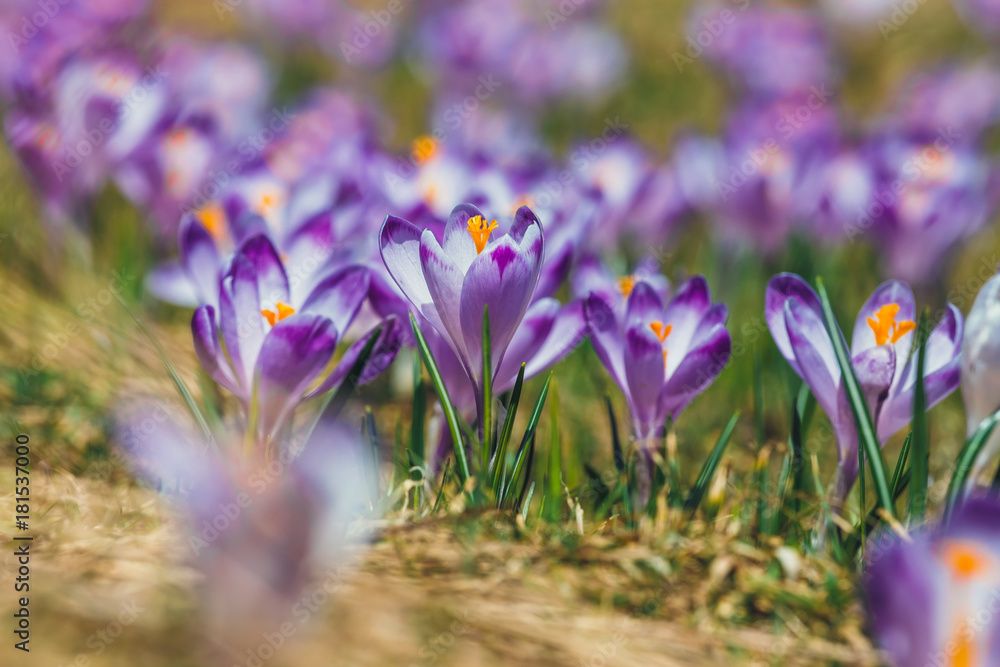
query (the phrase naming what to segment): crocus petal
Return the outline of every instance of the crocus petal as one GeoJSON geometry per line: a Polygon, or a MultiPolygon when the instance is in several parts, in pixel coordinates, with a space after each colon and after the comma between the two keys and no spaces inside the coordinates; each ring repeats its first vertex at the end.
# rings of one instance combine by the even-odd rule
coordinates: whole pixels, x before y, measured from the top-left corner
{"type": "Polygon", "coordinates": [[[200,302],[218,308],[218,288],[222,267],[222,263],[214,240],[207,230],[198,222],[188,215],[182,223],[179,233],[179,247],[184,269],[194,286],[200,302]]]}
{"type": "Polygon", "coordinates": [[[829,348],[832,355],[832,345],[821,322],[815,322],[815,313],[795,299],[788,299],[785,304],[786,334],[792,355],[797,362],[799,375],[810,388],[817,401],[827,414],[836,427],[839,423],[839,395],[842,390],[840,383],[841,374],[838,365],[829,363],[826,358],[825,349],[829,348]]]}
{"type": "MultiPolygon", "coordinates": [[[[156,267],[146,276],[145,285],[146,290],[160,300],[180,306],[194,308],[203,303],[212,303],[203,299],[183,265],[178,262],[169,262],[156,267]]],[[[214,302],[218,301],[218,284],[213,288],[214,302]]]]}
{"type": "Polygon", "coordinates": [[[599,358],[614,380],[624,392],[628,392],[626,380],[624,361],[624,339],[621,326],[612,306],[597,293],[593,293],[584,300],[584,314],[587,322],[588,332],[594,349],[599,358]]]}
{"type": "MultiPolygon", "coordinates": [[[[499,393],[512,388],[521,364],[531,361],[538,350],[549,336],[559,313],[560,305],[556,299],[545,298],[534,301],[527,310],[521,324],[513,335],[503,361],[499,366],[495,375],[494,390],[499,393]]],[[[525,378],[529,377],[526,366],[525,378]]]]}
{"type": "Polygon", "coordinates": [[[477,255],[476,245],[468,229],[468,221],[474,217],[483,215],[479,208],[471,204],[463,203],[455,207],[449,217],[444,230],[442,247],[445,253],[456,265],[463,274],[467,273],[471,264],[477,255]]]}
{"type": "Polygon", "coordinates": [[[869,348],[853,357],[852,364],[856,376],[866,400],[872,418],[877,420],[883,403],[887,397],[895,371],[897,360],[895,350],[890,344],[869,348]]]}
{"type": "Polygon", "coordinates": [[[667,307],[665,315],[666,323],[673,327],[668,342],[671,348],[677,346],[681,349],[687,349],[702,319],[712,306],[710,292],[705,278],[701,276],[695,276],[684,282],[679,288],[676,294],[667,307]]]}
{"type": "Polygon", "coordinates": [[[671,416],[675,420],[692,400],[709,386],[721,372],[729,360],[731,349],[731,338],[723,323],[713,325],[710,329],[698,333],[696,345],[685,354],[669,377],[663,388],[660,398],[660,409],[662,414],[671,416]]]}
{"type": "Polygon", "coordinates": [[[789,299],[793,299],[813,313],[810,326],[810,335],[821,335],[826,336],[821,305],[819,298],[809,285],[800,277],[794,274],[785,273],[774,276],[768,284],[765,296],[765,318],[773,339],[779,350],[798,375],[803,375],[790,342],[787,328],[785,304],[789,299]],[[817,329],[814,323],[818,323],[822,329],[817,329]]]}
{"type": "MultiPolygon", "coordinates": [[[[928,410],[941,401],[959,386],[961,379],[961,350],[964,328],[964,322],[960,311],[949,303],[945,315],[928,338],[925,366],[925,385],[928,410]]],[[[907,425],[912,419],[913,394],[915,389],[917,360],[915,352],[910,357],[903,371],[897,374],[888,399],[881,413],[878,424],[879,439],[883,442],[907,425]]]]}
{"type": "Polygon", "coordinates": [[[514,220],[509,232],[509,236],[517,243],[521,243],[527,230],[533,225],[540,225],[541,224],[534,212],[528,206],[522,206],[515,212],[514,220]]]}
{"type": "MultiPolygon", "coordinates": [[[[507,235],[497,240],[472,262],[461,290],[461,334],[465,340],[473,377],[481,376],[482,352],[482,328],[484,308],[489,306],[491,357],[494,369],[498,369],[502,363],[507,348],[531,301],[540,271],[541,254],[540,249],[534,254],[527,254],[507,235]]],[[[526,242],[536,228],[532,226],[525,235],[526,242]]]]}
{"type": "Polygon", "coordinates": [[[541,348],[537,349],[526,365],[525,376],[530,377],[539,373],[568,355],[583,339],[586,334],[587,326],[583,311],[583,301],[577,300],[561,308],[548,336],[541,348]]]}
{"type": "Polygon", "coordinates": [[[447,332],[434,304],[424,274],[421,261],[421,230],[407,221],[393,216],[387,216],[380,231],[379,239],[380,251],[385,267],[402,292],[420,314],[442,333],[447,332]]]}
{"type": "Polygon", "coordinates": [[[464,281],[466,277],[445,253],[430,230],[425,230],[421,236],[419,252],[419,256],[426,285],[436,307],[432,317],[422,309],[421,313],[438,329],[439,333],[449,339],[458,356],[467,367],[468,374],[473,375],[473,365],[462,330],[461,306],[464,281]]]}
{"type": "Polygon", "coordinates": [[[331,319],[316,315],[298,315],[278,322],[265,337],[258,360],[256,371],[261,430],[265,437],[273,436],[291,410],[302,398],[309,385],[323,370],[330,361],[337,343],[337,335],[331,319]]]}
{"type": "MultiPolygon", "coordinates": [[[[391,365],[403,344],[403,324],[396,316],[390,316],[380,323],[382,330],[358,381],[359,385],[366,384],[379,376],[391,365]]],[[[339,386],[345,379],[375,330],[372,329],[352,345],[343,355],[332,372],[318,387],[307,394],[305,398],[311,398],[325,393],[339,386]]]]}
{"type": "Polygon", "coordinates": [[[664,318],[664,307],[659,295],[652,286],[642,281],[637,281],[626,303],[625,328],[644,326],[648,328],[652,322],[661,322],[664,318]]]}
{"type": "Polygon", "coordinates": [[[255,271],[245,257],[238,255],[234,259],[228,275],[222,281],[220,292],[220,326],[226,348],[233,363],[241,386],[249,388],[252,377],[252,373],[265,333],[260,312],[260,302],[255,271]]]}
{"type": "Polygon", "coordinates": [[[339,270],[320,281],[306,299],[300,312],[321,315],[332,320],[339,337],[343,337],[367,296],[369,288],[370,270],[366,267],[359,265],[351,265],[339,270]]]}
{"type": "Polygon", "coordinates": [[[211,306],[206,304],[198,308],[194,313],[191,324],[195,350],[201,364],[207,373],[218,383],[242,398],[246,399],[247,395],[238,385],[219,342],[215,316],[215,309],[211,306]]]}
{"type": "Polygon", "coordinates": [[[625,373],[628,384],[627,394],[635,423],[636,435],[641,439],[652,435],[662,419],[658,412],[660,398],[664,383],[663,347],[656,336],[647,326],[636,326],[625,329],[624,362],[625,373]]]}
{"type": "Polygon", "coordinates": [[[912,545],[897,540],[887,548],[878,550],[878,558],[873,558],[866,569],[865,583],[866,595],[876,633],[881,640],[882,647],[893,659],[893,663],[899,665],[925,665],[934,652],[934,645],[937,632],[933,611],[935,600],[933,575],[940,567],[931,556],[928,549],[921,544],[912,545]]]}
{"type": "Polygon", "coordinates": [[[269,305],[281,302],[286,304],[290,301],[288,279],[278,252],[269,238],[264,235],[256,235],[245,241],[237,254],[247,259],[253,268],[257,280],[260,303],[269,305]]]}
{"type": "MultiPolygon", "coordinates": [[[[887,281],[881,285],[874,291],[860,311],[856,321],[852,338],[852,355],[856,356],[876,345],[874,332],[868,322],[868,318],[874,318],[876,313],[884,306],[892,304],[897,304],[901,308],[896,316],[896,322],[909,321],[915,321],[916,311],[915,301],[911,288],[906,283],[899,281],[887,281]]],[[[914,333],[910,332],[902,337],[897,345],[900,356],[905,357],[909,351],[914,333]]]]}

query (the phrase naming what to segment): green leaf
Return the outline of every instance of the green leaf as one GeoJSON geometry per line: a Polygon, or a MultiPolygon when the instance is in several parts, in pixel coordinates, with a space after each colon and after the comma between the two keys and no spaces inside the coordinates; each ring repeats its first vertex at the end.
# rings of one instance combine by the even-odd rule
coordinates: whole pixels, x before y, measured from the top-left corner
{"type": "Polygon", "coordinates": [[[552,398],[549,402],[550,416],[550,445],[549,449],[547,499],[546,504],[549,510],[547,518],[553,522],[558,521],[561,512],[562,502],[562,457],[558,415],[558,382],[554,379],[551,386],[552,398]]]}
{"type": "Polygon", "coordinates": [[[421,466],[425,463],[426,452],[425,437],[427,400],[422,372],[421,360],[417,354],[413,356],[413,381],[412,418],[410,426],[410,444],[409,449],[411,456],[410,465],[421,466]]]}
{"type": "MultiPolygon", "coordinates": [[[[821,278],[817,278],[817,290],[820,297],[828,331],[842,374],[842,381],[845,387],[850,405],[854,414],[859,440],[859,447],[863,447],[874,482],[877,500],[880,506],[894,518],[896,514],[890,491],[880,446],[868,408],[855,374],[845,342],[832,310],[828,294],[821,278]]],[[[864,475],[863,468],[858,474],[864,475]]]]}
{"type": "Polygon", "coordinates": [[[615,467],[621,475],[626,472],[626,463],[624,454],[619,437],[617,422],[610,396],[605,395],[605,401],[609,418],[609,426],[611,433],[615,467]]]}
{"type": "Polygon", "coordinates": [[[461,481],[464,485],[471,475],[457,413],[449,396],[442,377],[425,338],[422,334],[412,311],[410,317],[411,326],[415,334],[419,352],[437,393],[453,441],[457,464],[461,481]]]}
{"type": "Polygon", "coordinates": [[[737,410],[733,415],[728,424],[719,437],[710,455],[703,465],[696,481],[690,492],[684,505],[685,510],[693,513],[700,504],[709,486],[738,421],[741,412],[737,410]]]}
{"type": "Polygon", "coordinates": [[[975,433],[966,443],[960,453],[956,463],[955,471],[950,481],[946,497],[946,506],[945,515],[946,519],[950,519],[951,515],[962,495],[970,473],[979,455],[988,442],[993,431],[1000,422],[1000,410],[981,422],[975,433]]]}
{"type": "Polygon", "coordinates": [[[529,443],[532,453],[534,436],[548,392],[552,376],[551,370],[537,399],[515,460],[514,468],[510,478],[501,490],[499,503],[504,503],[509,496],[511,490],[516,483],[525,466],[529,451],[529,443]]]}
{"type": "Polygon", "coordinates": [[[918,345],[916,378],[914,392],[913,408],[911,477],[909,493],[909,519],[911,523],[922,522],[925,517],[929,469],[929,451],[925,378],[926,350],[929,326],[928,322],[929,318],[928,309],[923,310],[917,332],[917,341],[918,345]]]}
{"type": "Polygon", "coordinates": [[[507,409],[507,413],[500,434],[496,454],[493,459],[493,464],[491,484],[495,497],[499,493],[501,486],[504,482],[507,470],[507,456],[508,444],[510,440],[523,386],[526,364],[522,363],[520,367],[507,409]]]}
{"type": "Polygon", "coordinates": [[[116,292],[111,292],[120,305],[151,344],[159,357],[164,364],[176,388],[182,397],[189,411],[206,438],[207,445],[217,450],[218,446],[205,418],[193,396],[180,376],[179,372],[169,359],[165,351],[151,331],[116,292]]]}
{"type": "Polygon", "coordinates": [[[896,464],[890,484],[891,488],[891,492],[894,500],[898,498],[901,492],[903,478],[911,447],[913,434],[911,431],[907,436],[903,444],[899,455],[896,464]]]}

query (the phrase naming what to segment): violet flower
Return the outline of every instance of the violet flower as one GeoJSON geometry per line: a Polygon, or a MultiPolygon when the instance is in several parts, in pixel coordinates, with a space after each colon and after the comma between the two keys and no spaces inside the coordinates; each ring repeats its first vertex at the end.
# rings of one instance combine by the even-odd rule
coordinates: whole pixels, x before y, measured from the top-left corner
{"type": "MultiPolygon", "coordinates": [[[[838,446],[838,473],[834,497],[843,500],[858,475],[858,436],[832,341],[827,331],[819,297],[803,279],[793,274],[779,274],[769,281],[765,298],[765,316],[772,336],[781,353],[810,389],[832,423],[838,446]]],[[[855,324],[851,348],[853,368],[866,399],[880,443],[884,445],[888,439],[911,421],[916,374],[916,355],[912,353],[916,312],[914,297],[908,284],[890,280],[878,287],[862,307],[855,324]]],[[[927,342],[925,381],[928,410],[949,395],[959,385],[963,323],[961,312],[949,303],[927,342]]]]}
{"type": "MultiPolygon", "coordinates": [[[[369,269],[358,265],[349,265],[323,278],[301,302],[292,301],[285,268],[270,239],[260,234],[245,241],[219,280],[218,300],[205,303],[195,311],[192,322],[195,349],[203,366],[210,376],[241,399],[249,415],[257,414],[257,437],[264,442],[274,437],[299,403],[338,387],[344,379],[368,338],[354,343],[334,370],[316,386],[311,388],[328,365],[335,350],[368,294],[369,269]]],[[[364,369],[360,383],[370,381],[388,367],[399,348],[399,323],[395,318],[387,319],[373,354],[364,369]]],[[[196,279],[209,290],[215,265],[212,261],[197,262],[199,256],[209,257],[215,250],[208,235],[194,226],[188,256],[194,258],[192,271],[197,273],[199,264],[205,267],[196,279]]]]}
{"type": "MultiPolygon", "coordinates": [[[[118,444],[136,476],[162,492],[179,514],[186,531],[183,542],[187,557],[203,579],[198,587],[201,620],[206,624],[205,636],[215,642],[222,640],[234,648],[258,641],[262,632],[270,631],[288,619],[289,610],[318,573],[347,577],[355,555],[367,536],[353,525],[374,517],[371,507],[372,471],[365,467],[363,451],[355,431],[321,422],[304,444],[290,439],[275,443],[271,458],[238,459],[210,448],[210,443],[175,422],[163,407],[137,409],[120,422],[118,444]]],[[[239,452],[242,439],[237,432],[221,436],[221,452],[239,452]]]]}
{"type": "MultiPolygon", "coordinates": [[[[982,421],[995,413],[1000,407],[1000,275],[995,275],[986,282],[979,292],[967,318],[962,351],[962,392],[966,410],[968,435],[972,437],[982,421]]],[[[995,461],[1000,449],[1000,432],[995,431],[978,457],[968,478],[970,486],[974,485],[989,464],[995,461]]]]}
{"type": "Polygon", "coordinates": [[[650,440],[665,424],[667,417],[676,420],[687,405],[714,381],[729,360],[731,341],[726,327],[727,309],[724,304],[713,304],[707,283],[703,277],[697,276],[684,282],[669,301],[663,289],[642,278],[622,281],[622,300],[613,300],[600,291],[592,291],[583,303],[592,343],[603,364],[624,393],[631,410],[635,436],[646,451],[652,448],[650,440]]]}
{"type": "Polygon", "coordinates": [[[491,238],[498,222],[488,222],[479,209],[471,204],[460,204],[453,211],[444,230],[442,246],[430,230],[422,230],[405,220],[392,216],[386,217],[379,238],[382,257],[391,276],[415,308],[448,343],[459,359],[478,397],[482,395],[482,332],[484,308],[489,307],[491,354],[494,377],[503,366],[505,355],[533,297],[542,266],[543,240],[541,225],[530,209],[523,207],[518,210],[508,233],[491,238]]]}
{"type": "Polygon", "coordinates": [[[876,636],[896,667],[923,667],[929,665],[977,667],[1000,664],[1000,625],[996,613],[1000,605],[1000,505],[994,497],[980,497],[968,500],[957,508],[948,523],[920,530],[904,541],[885,533],[871,540],[864,586],[876,636]]]}

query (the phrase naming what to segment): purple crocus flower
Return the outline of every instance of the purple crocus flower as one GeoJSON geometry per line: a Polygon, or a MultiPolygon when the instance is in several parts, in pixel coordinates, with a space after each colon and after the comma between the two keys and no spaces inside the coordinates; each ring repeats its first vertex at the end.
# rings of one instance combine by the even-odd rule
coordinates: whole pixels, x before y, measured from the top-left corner
{"type": "Polygon", "coordinates": [[[1000,505],[994,497],[975,497],[956,508],[949,522],[920,530],[904,541],[886,533],[870,541],[864,587],[876,637],[896,667],[923,667],[927,666],[978,667],[1000,664],[1000,621],[997,616],[1000,605],[1000,505]]]}
{"type": "MultiPolygon", "coordinates": [[[[962,392],[966,410],[968,437],[972,436],[983,421],[1000,409],[1000,275],[993,275],[983,286],[977,296],[967,318],[962,351],[962,392]]],[[[989,441],[978,457],[968,478],[970,486],[974,486],[981,475],[1000,452],[1000,432],[994,431],[989,441]]]]}
{"type": "Polygon", "coordinates": [[[635,435],[645,450],[652,449],[650,440],[665,424],[667,418],[676,419],[690,402],[713,382],[729,359],[731,342],[725,324],[728,312],[725,304],[713,304],[707,283],[703,277],[698,276],[685,281],[669,301],[661,278],[658,285],[643,278],[622,280],[620,297],[609,298],[606,292],[595,290],[583,302],[592,343],[605,367],[625,394],[631,410],[635,435]]]}
{"type": "Polygon", "coordinates": [[[540,273],[543,255],[543,236],[540,222],[528,207],[518,209],[508,233],[490,238],[497,225],[496,221],[488,222],[479,209],[471,204],[459,204],[453,211],[445,227],[441,245],[430,230],[422,230],[405,220],[392,216],[386,218],[379,236],[381,254],[389,273],[414,307],[448,343],[459,359],[478,396],[482,388],[482,328],[484,309],[489,308],[491,354],[494,377],[503,366],[505,355],[533,297],[540,273]]]}
{"type": "MultiPolygon", "coordinates": [[[[858,474],[858,436],[832,341],[827,331],[819,297],[803,279],[793,274],[779,274],[769,281],[765,298],[765,316],[774,341],[786,360],[810,388],[817,401],[831,420],[838,444],[838,474],[834,496],[840,500],[848,493],[858,474]]],[[[890,281],[879,286],[862,307],[855,324],[851,347],[852,363],[882,444],[911,421],[916,374],[916,355],[911,355],[914,338],[916,307],[911,289],[904,282],[890,281]]],[[[961,312],[949,303],[928,339],[925,372],[927,406],[933,407],[959,386],[963,321],[961,312]]]]}
{"type": "Polygon", "coordinates": [[[1000,173],[994,163],[981,154],[978,148],[969,146],[953,128],[941,127],[929,132],[901,135],[891,131],[873,136],[862,151],[871,169],[871,197],[846,229],[850,239],[871,233],[887,257],[887,269],[890,277],[916,282],[930,282],[936,277],[947,254],[959,242],[981,229],[995,210],[998,198],[996,192],[1000,173]]]}
{"type": "MultiPolygon", "coordinates": [[[[226,271],[219,277],[217,301],[210,300],[195,311],[192,323],[195,348],[202,365],[212,378],[238,396],[250,414],[254,409],[258,415],[258,436],[263,442],[273,438],[299,403],[337,387],[343,380],[367,339],[363,339],[350,348],[335,369],[313,389],[309,388],[318,380],[368,294],[369,269],[351,264],[323,278],[301,302],[292,301],[285,267],[267,235],[255,235],[243,243],[226,271]]],[[[208,234],[193,224],[188,244],[191,269],[197,282],[209,291],[218,264],[209,260],[215,249],[208,234]]],[[[365,368],[360,383],[368,382],[388,367],[399,348],[399,321],[394,318],[387,319],[374,353],[365,368]]]]}
{"type": "Polygon", "coordinates": [[[366,539],[365,531],[347,530],[355,523],[373,517],[370,502],[371,480],[356,432],[331,423],[320,423],[305,443],[288,438],[274,444],[272,458],[238,459],[230,454],[241,450],[239,433],[213,434],[221,446],[216,451],[200,436],[176,421],[159,403],[156,408],[134,407],[120,421],[118,444],[136,476],[164,493],[186,530],[184,545],[188,559],[204,580],[198,588],[201,615],[208,638],[236,647],[252,641],[256,647],[262,632],[270,631],[289,618],[287,613],[319,572],[347,577],[351,558],[366,539]]]}

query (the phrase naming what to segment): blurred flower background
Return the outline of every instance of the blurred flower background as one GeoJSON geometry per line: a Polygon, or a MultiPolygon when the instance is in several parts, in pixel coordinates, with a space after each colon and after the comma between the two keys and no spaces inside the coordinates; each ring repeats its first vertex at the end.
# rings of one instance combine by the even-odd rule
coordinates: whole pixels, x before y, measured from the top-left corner
{"type": "MultiPolygon", "coordinates": [[[[840,324],[856,321],[853,364],[866,391],[885,380],[867,402],[889,461],[902,453],[913,409],[918,304],[932,313],[926,370],[930,433],[928,506],[944,507],[956,455],[994,409],[991,302],[985,290],[962,343],[964,318],[1000,264],[997,209],[1000,204],[1000,3],[983,0],[912,0],[663,2],[655,0],[6,0],[0,8],[0,89],[4,142],[0,155],[0,259],[5,317],[0,332],[0,399],[6,431],[31,435],[38,588],[31,656],[12,651],[14,664],[253,664],[586,664],[612,649],[622,664],[697,664],[707,652],[752,664],[879,664],[882,645],[897,664],[923,664],[905,641],[971,601],[949,602],[940,619],[906,622],[884,559],[871,565],[878,584],[865,584],[863,561],[812,544],[782,495],[806,384],[821,406],[795,466],[819,471],[814,499],[847,504],[858,472],[858,435],[817,294],[806,284],[823,275],[840,324]],[[715,442],[724,443],[699,515],[673,512],[678,478],[693,481],[715,442]],[[483,511],[461,462],[464,440],[478,443],[499,511],[483,511]],[[640,522],[615,490],[631,451],[637,456],[637,502],[654,510],[640,522]],[[507,410],[530,461],[507,481],[504,454],[507,410]],[[206,541],[202,530],[232,503],[245,515],[242,529],[206,541]],[[466,434],[439,401],[421,343],[429,349],[466,434]],[[902,304],[860,340],[879,307],[902,304]],[[274,464],[280,469],[257,495],[253,479],[274,464]],[[122,630],[122,603],[146,609],[122,630]],[[887,599],[867,614],[862,586],[887,599]],[[242,489],[258,501],[249,510],[235,501],[242,489]],[[115,622],[122,638],[95,635],[115,622]],[[812,353],[829,376],[810,373],[812,353]],[[488,341],[478,317],[488,305],[488,341]]],[[[933,527],[912,553],[890,547],[891,563],[923,558],[952,533],[994,546],[986,500],[961,530],[933,527]]],[[[989,664],[990,642],[979,635],[952,664],[989,664]]],[[[934,600],[944,571],[979,576],[950,561],[932,566],[934,600]]],[[[946,652],[950,628],[937,629],[926,650],[946,652]]],[[[13,480],[0,488],[13,506],[13,480]]]]}

